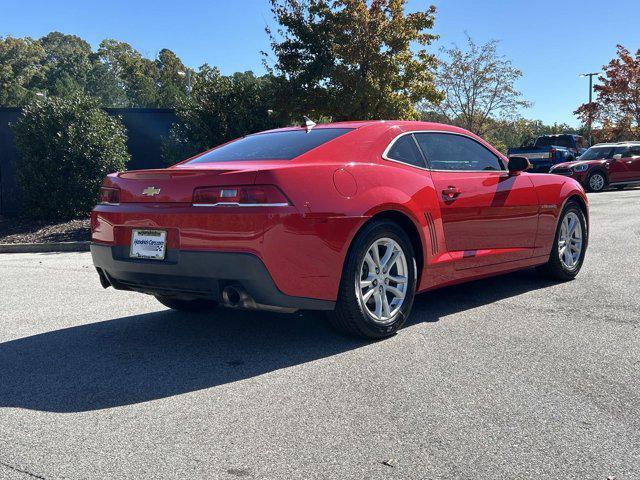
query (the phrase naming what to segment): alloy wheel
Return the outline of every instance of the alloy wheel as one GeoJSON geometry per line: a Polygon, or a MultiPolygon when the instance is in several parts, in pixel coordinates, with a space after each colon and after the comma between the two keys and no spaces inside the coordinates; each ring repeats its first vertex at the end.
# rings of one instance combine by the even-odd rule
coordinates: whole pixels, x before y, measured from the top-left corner
{"type": "Polygon", "coordinates": [[[363,310],[369,315],[374,322],[384,325],[392,323],[394,318],[404,303],[408,287],[408,278],[409,272],[405,253],[399,243],[390,238],[379,238],[370,245],[362,261],[356,281],[356,291],[363,310]]]}
{"type": "Polygon", "coordinates": [[[589,179],[589,184],[590,188],[594,191],[599,191],[603,189],[605,184],[605,180],[603,176],[599,173],[594,173],[589,179]]]}
{"type": "Polygon", "coordinates": [[[571,271],[577,268],[582,251],[583,239],[582,227],[579,218],[575,212],[571,211],[567,213],[562,222],[560,232],[558,239],[558,252],[561,263],[566,268],[571,271]]]}

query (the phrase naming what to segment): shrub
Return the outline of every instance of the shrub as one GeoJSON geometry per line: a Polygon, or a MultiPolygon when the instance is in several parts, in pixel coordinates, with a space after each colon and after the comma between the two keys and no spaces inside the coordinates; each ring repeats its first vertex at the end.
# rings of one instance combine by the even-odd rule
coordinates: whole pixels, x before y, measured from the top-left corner
{"type": "Polygon", "coordinates": [[[283,126],[288,123],[285,115],[277,110],[274,91],[274,78],[268,75],[257,77],[251,72],[236,73],[230,76],[223,76],[218,69],[204,64],[193,79],[193,88],[189,99],[178,104],[177,112],[181,122],[173,126],[170,136],[163,141],[162,150],[165,163],[172,164],[225,142],[242,136],[264,130],[283,126]]]}
{"type": "Polygon", "coordinates": [[[129,157],[126,147],[126,132],[120,121],[107,115],[93,98],[77,95],[67,99],[53,98],[46,101],[38,100],[26,106],[21,117],[12,127],[15,135],[19,158],[15,166],[18,185],[21,196],[21,211],[24,216],[35,218],[73,218],[87,214],[95,203],[102,180],[107,173],[123,170],[129,157]]]}

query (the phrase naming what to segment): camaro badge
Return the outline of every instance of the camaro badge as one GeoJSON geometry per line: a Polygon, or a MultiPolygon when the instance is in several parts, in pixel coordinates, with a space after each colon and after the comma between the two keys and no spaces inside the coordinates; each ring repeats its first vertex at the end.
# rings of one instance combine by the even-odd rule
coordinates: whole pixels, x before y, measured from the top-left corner
{"type": "Polygon", "coordinates": [[[146,188],[142,191],[143,196],[144,195],[147,196],[154,196],[159,194],[161,190],[160,188],[157,188],[153,186],[151,186],[146,188]]]}

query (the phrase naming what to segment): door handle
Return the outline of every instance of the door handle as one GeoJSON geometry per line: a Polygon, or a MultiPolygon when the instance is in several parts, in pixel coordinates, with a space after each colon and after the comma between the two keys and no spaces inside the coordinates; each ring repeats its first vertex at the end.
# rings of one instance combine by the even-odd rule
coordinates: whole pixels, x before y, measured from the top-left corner
{"type": "Polygon", "coordinates": [[[446,201],[447,200],[452,200],[459,196],[461,192],[457,187],[453,186],[448,186],[448,187],[442,190],[442,194],[446,201]]]}

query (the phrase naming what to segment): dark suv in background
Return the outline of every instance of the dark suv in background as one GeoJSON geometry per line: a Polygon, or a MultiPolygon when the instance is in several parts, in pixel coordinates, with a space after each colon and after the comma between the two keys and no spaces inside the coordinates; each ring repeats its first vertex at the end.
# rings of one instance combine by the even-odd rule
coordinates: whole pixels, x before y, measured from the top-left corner
{"type": "Polygon", "coordinates": [[[632,142],[608,143],[597,144],[590,148],[575,161],[562,163],[552,166],[549,173],[570,176],[578,181],[589,191],[595,192],[600,191],[608,186],[612,186],[621,189],[628,185],[640,185],[640,142],[632,142]]]}

